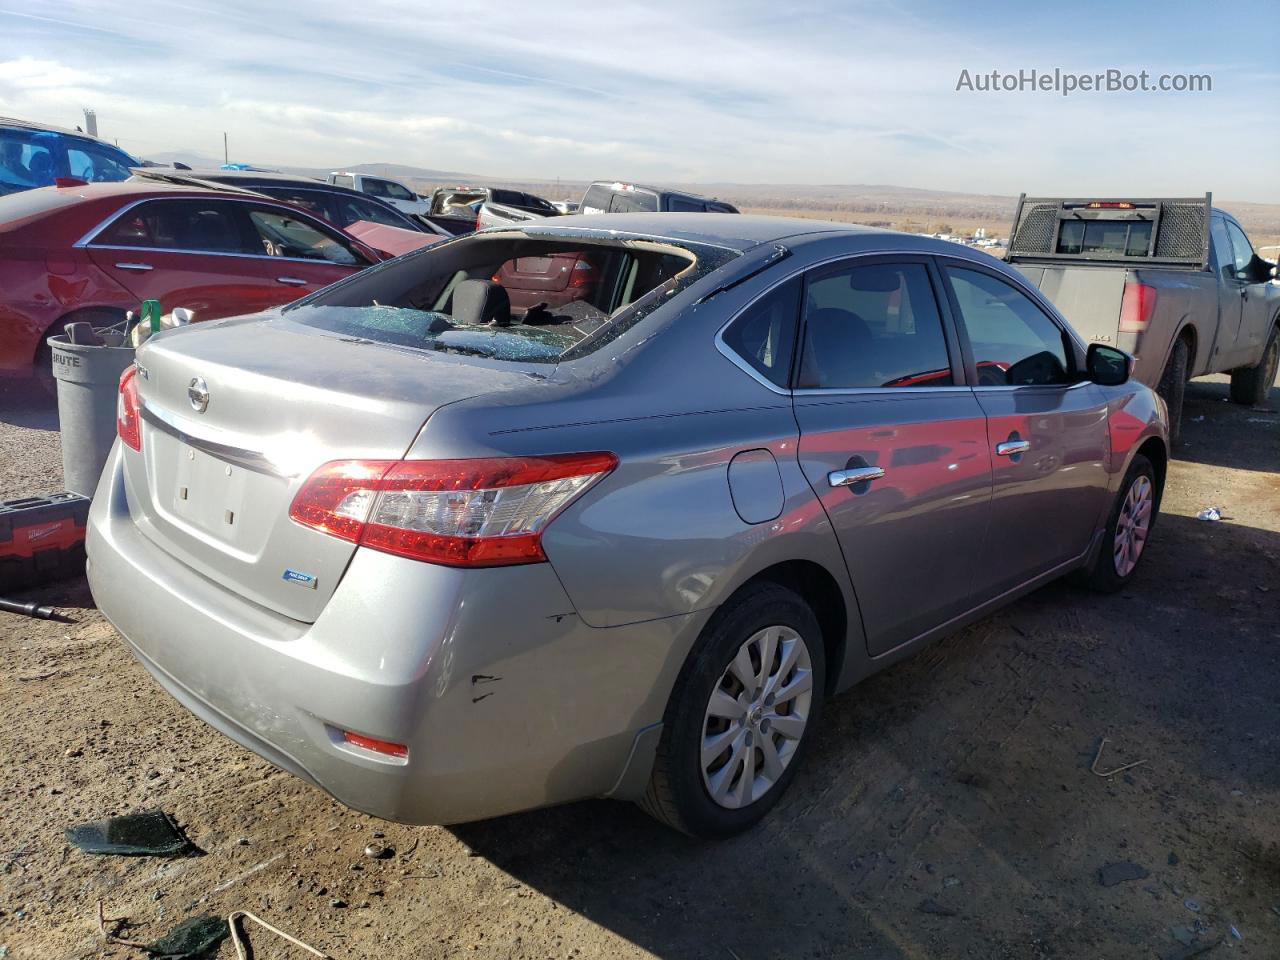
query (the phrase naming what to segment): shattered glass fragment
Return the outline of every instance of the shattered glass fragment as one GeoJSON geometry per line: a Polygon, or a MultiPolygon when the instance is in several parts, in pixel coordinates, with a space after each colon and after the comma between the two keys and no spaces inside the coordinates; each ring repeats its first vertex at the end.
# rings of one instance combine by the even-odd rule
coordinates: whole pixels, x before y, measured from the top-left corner
{"type": "Polygon", "coordinates": [[[155,810],[142,813],[110,818],[66,828],[67,841],[84,853],[107,855],[176,857],[196,856],[202,853],[184,834],[171,817],[163,811],[155,810]]]}
{"type": "Polygon", "coordinates": [[[197,960],[209,953],[230,933],[225,919],[210,915],[202,915],[185,920],[176,926],[164,937],[145,946],[146,953],[161,960],[197,960]]]}

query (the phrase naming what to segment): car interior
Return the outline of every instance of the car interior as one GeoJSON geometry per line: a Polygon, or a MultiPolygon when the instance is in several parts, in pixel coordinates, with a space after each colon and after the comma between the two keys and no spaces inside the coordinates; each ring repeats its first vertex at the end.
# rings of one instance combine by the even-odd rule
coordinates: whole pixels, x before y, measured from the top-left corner
{"type": "Polygon", "coordinates": [[[450,350],[451,334],[481,331],[554,344],[556,354],[584,340],[630,308],[636,308],[694,276],[697,259],[692,253],[652,242],[584,243],[580,240],[551,240],[521,237],[478,237],[413,256],[391,268],[360,276],[329,292],[312,306],[377,307],[362,314],[346,310],[343,330],[350,335],[393,341],[405,345],[450,350]],[[543,258],[554,260],[567,253],[589,257],[597,276],[585,297],[554,308],[542,302],[522,311],[513,308],[511,294],[499,280],[518,259],[543,258]]]}

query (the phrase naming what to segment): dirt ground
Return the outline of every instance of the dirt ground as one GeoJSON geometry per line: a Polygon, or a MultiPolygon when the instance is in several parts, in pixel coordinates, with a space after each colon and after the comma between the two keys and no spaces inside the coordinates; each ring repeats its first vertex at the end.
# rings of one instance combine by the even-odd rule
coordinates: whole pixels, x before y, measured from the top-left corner
{"type": "MultiPolygon", "coordinates": [[[[19,596],[58,604],[72,623],[0,616],[0,958],[140,957],[128,947],[103,945],[94,914],[100,899],[109,917],[129,917],[126,937],[150,941],[192,914],[249,910],[338,958],[706,958],[712,960],[954,958],[1182,958],[1212,944],[1211,957],[1280,958],[1280,390],[1265,410],[1235,407],[1219,377],[1189,388],[1184,435],[1145,565],[1131,590],[1106,598],[1052,585],[842,695],[829,707],[814,750],[786,798],[760,828],[727,842],[703,846],[673,834],[628,805],[598,800],[453,829],[404,827],[357,814],[252,756],[190,716],[152,683],[95,610],[83,580],[19,596]],[[80,821],[156,807],[172,812],[207,856],[175,860],[91,857],[69,848],[62,831],[80,821]],[[1098,869],[1121,861],[1138,864],[1148,876],[1103,887],[1098,869]],[[1090,771],[1102,737],[1108,740],[1099,767],[1142,764],[1105,779],[1090,771]],[[1194,515],[1210,504],[1223,508],[1223,522],[1199,522],[1194,515]],[[363,856],[372,841],[395,849],[389,860],[363,856]]],[[[57,437],[49,410],[13,390],[0,397],[0,499],[58,487],[57,437]]],[[[258,958],[303,957],[304,952],[253,929],[258,958]]],[[[236,956],[228,941],[216,956],[236,956]]]]}

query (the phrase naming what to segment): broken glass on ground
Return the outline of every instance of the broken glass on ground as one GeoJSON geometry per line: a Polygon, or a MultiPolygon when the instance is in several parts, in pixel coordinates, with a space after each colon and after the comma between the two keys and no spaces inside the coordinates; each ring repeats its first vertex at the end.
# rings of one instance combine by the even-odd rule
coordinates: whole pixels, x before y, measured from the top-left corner
{"type": "Polygon", "coordinates": [[[200,855],[202,851],[186,837],[171,816],[159,809],[141,813],[109,818],[66,828],[67,841],[84,853],[107,855],[179,857],[200,855]]]}
{"type": "Polygon", "coordinates": [[[172,929],[166,936],[143,947],[146,952],[159,960],[195,960],[211,952],[229,933],[228,923],[223,918],[210,915],[201,915],[184,921],[172,929]]]}

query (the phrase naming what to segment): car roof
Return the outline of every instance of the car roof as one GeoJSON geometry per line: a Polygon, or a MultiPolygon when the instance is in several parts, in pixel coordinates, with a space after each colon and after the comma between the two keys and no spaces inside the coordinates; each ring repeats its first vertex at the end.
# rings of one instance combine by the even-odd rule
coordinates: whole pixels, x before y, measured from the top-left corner
{"type": "Polygon", "coordinates": [[[190,169],[174,169],[175,174],[200,179],[220,179],[229,181],[252,180],[267,183],[275,182],[304,184],[317,187],[334,188],[336,186],[323,180],[303,175],[268,171],[232,170],[217,168],[194,168],[190,169]]]}
{"type": "Polygon", "coordinates": [[[1002,260],[983,251],[933,237],[856,224],[801,218],[697,212],[693,213],[631,213],[564,216],[491,227],[476,232],[475,237],[512,231],[534,237],[599,237],[663,240],[718,246],[741,253],[763,244],[781,244],[798,249],[801,245],[843,238],[848,242],[843,253],[874,252],[914,255],[939,255],[987,266],[1025,284],[1020,275],[1002,260]]]}
{"type": "Polygon", "coordinates": [[[181,180],[197,180],[248,189],[258,186],[287,186],[360,196],[368,196],[350,188],[300,175],[255,171],[232,171],[216,168],[194,169],[156,168],[136,168],[135,175],[159,182],[159,178],[171,178],[175,182],[181,180]]]}
{"type": "Polygon", "coordinates": [[[596,233],[631,235],[638,237],[668,238],[723,246],[742,251],[761,244],[802,236],[835,232],[865,235],[907,236],[893,231],[853,224],[798,218],[702,212],[669,213],[629,213],[569,215],[535,221],[526,221],[516,225],[487,228],[483,233],[514,229],[540,235],[584,231],[596,233]]]}
{"type": "Polygon", "coordinates": [[[153,180],[128,180],[119,182],[98,182],[70,187],[55,187],[42,189],[58,189],[73,192],[85,199],[98,199],[113,196],[143,195],[153,193],[157,195],[169,195],[228,196],[227,191],[193,185],[177,184],[153,180]]]}
{"type": "Polygon", "coordinates": [[[93,136],[82,131],[69,129],[15,118],[0,116],[0,128],[4,127],[41,132],[47,132],[100,144],[116,150],[128,156],[128,152],[106,140],[93,136]]]}

